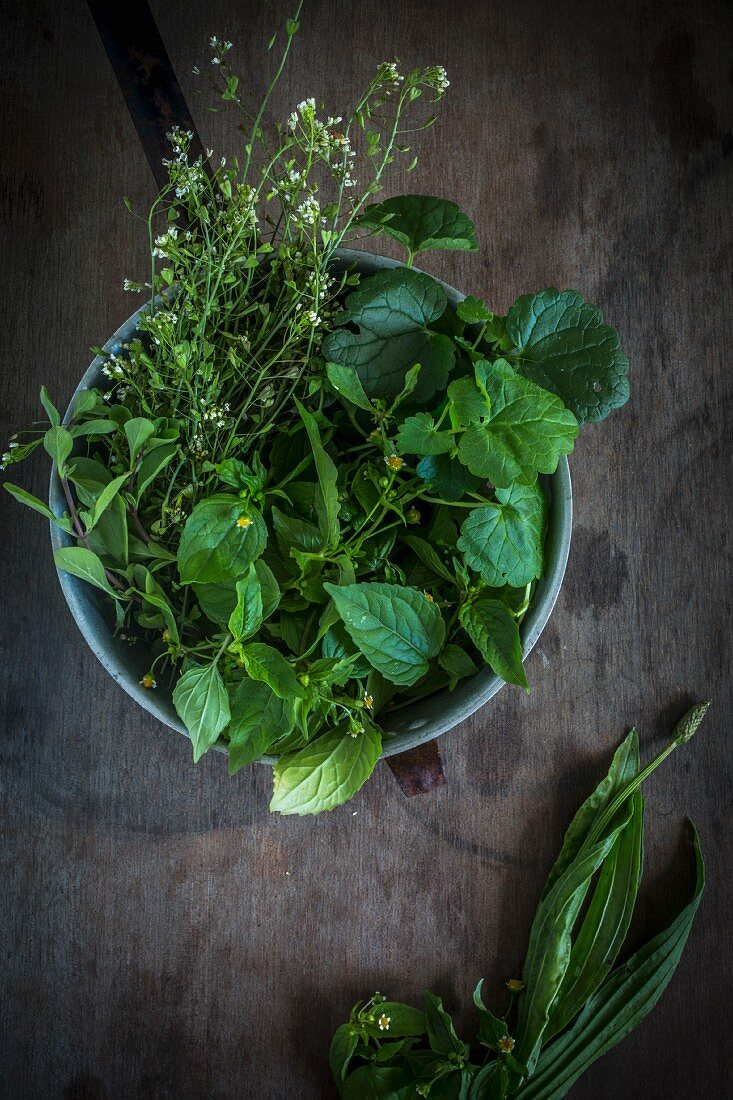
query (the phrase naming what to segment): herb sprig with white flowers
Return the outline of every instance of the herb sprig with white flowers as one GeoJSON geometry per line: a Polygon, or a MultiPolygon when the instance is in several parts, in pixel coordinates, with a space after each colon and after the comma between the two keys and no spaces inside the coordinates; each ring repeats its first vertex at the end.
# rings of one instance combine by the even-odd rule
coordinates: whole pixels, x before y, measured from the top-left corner
{"type": "Polygon", "coordinates": [[[473,223],[451,201],[415,194],[369,203],[390,175],[413,171],[412,135],[432,124],[420,105],[440,101],[449,83],[440,65],[401,73],[394,61],[382,64],[348,116],[329,115],[308,97],[281,124],[265,127],[266,109],[298,27],[289,19],[275,76],[253,118],[230,66],[231,43],[212,38],[213,68],[222,100],[244,113],[244,154],[215,167],[189,154],[193,134],[173,131],[166,184],[145,219],[152,265],[146,284],[125,280],[127,290],[153,292],[130,343],[103,357],[102,385],[81,393],[64,423],[45,390],[41,398],[52,426],[44,433],[12,444],[3,462],[17,463],[42,442],[55,463],[69,509],[59,517],[17,485],[5,485],[18,499],[50,517],[71,539],[56,555],[57,566],[101,589],[114,609],[115,629],[151,654],[144,688],[169,691],[198,758],[217,743],[226,746],[232,774],[266,752],[278,756],[272,808],[284,813],[314,813],[339,805],[360,788],[378,761],[389,713],[476,673],[482,664],[526,689],[518,630],[542,571],[547,503],[537,475],[554,471],[584,422],[600,419],[627,399],[626,364],[616,335],[578,293],[551,290],[521,298],[503,318],[472,297],[451,310],[441,284],[412,266],[416,256],[432,249],[476,249],[473,223]],[[407,264],[366,277],[340,257],[340,247],[382,233],[404,245],[407,264]]]}
{"type": "Polygon", "coordinates": [[[592,1063],[623,1039],[653,1008],[672,977],[685,946],[704,887],[704,867],[698,839],[693,827],[696,881],[692,897],[672,923],[621,965],[615,965],[629,928],[641,879],[644,802],[639,789],[643,781],[675,748],[691,740],[709,705],[701,702],[677,723],[671,743],[647,767],[640,768],[638,737],[633,729],[617,750],[608,773],[576,815],[567,832],[560,855],[550,873],[533,922],[522,979],[508,980],[509,1004],[500,1018],[484,1005],[481,980],[472,995],[479,1019],[477,1042],[472,1047],[459,1038],[440,998],[427,992],[423,1012],[378,994],[353,1008],[349,1021],[337,1029],[330,1047],[330,1064],[342,1100],[362,1100],[365,1096],[390,1100],[505,1100],[516,1095],[523,1100],[560,1100],[592,1063]]]}

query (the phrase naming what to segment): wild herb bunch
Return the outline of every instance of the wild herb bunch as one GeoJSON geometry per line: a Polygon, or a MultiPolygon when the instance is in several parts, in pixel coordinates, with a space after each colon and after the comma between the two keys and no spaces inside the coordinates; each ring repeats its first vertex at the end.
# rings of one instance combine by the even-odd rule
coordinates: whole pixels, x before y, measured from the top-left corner
{"type": "Polygon", "coordinates": [[[531,929],[523,973],[491,991],[505,1002],[500,1016],[485,1005],[482,978],[472,995],[479,1026],[474,1044],[461,1040],[439,996],[426,992],[423,1011],[378,994],[354,1006],[349,1020],[337,1029],[330,1047],[330,1065],[342,1100],[372,1097],[384,1100],[508,1100],[560,1100],[591,1065],[626,1036],[653,1009],[671,979],[682,954],[704,889],[704,866],[697,834],[693,828],[695,883],[692,895],[671,924],[620,965],[616,962],[629,930],[642,875],[644,802],[640,785],[671,752],[694,735],[710,704],[700,702],[676,726],[670,744],[646,767],[640,765],[638,736],[633,729],[617,749],[609,771],[577,813],[567,830],[562,849],[546,881],[531,929]]]}
{"type": "Polygon", "coordinates": [[[361,787],[379,758],[390,713],[490,666],[501,678],[526,688],[519,628],[543,569],[547,502],[540,480],[570,451],[581,423],[600,419],[627,399],[627,362],[615,333],[577,292],[550,290],[522,297],[503,318],[473,297],[451,308],[442,284],[412,267],[415,256],[431,249],[476,249],[473,223],[450,201],[415,194],[369,203],[389,175],[414,169],[409,136],[433,123],[421,105],[440,101],[449,83],[440,65],[401,73],[395,61],[382,64],[348,115],[331,115],[309,97],[278,124],[265,124],[268,105],[298,27],[289,19],[281,56],[261,105],[251,114],[229,65],[231,43],[212,39],[212,62],[222,99],[244,113],[244,153],[215,166],[191,155],[192,133],[172,132],[168,179],[145,220],[150,248],[150,277],[125,287],[152,293],[130,342],[99,351],[99,384],[80,393],[63,421],[44,389],[41,398],[52,426],[26,442],[13,440],[4,464],[21,460],[43,441],[63,486],[68,510],[58,516],[17,486],[6,484],[15,496],[49,517],[70,537],[55,563],[103,591],[114,609],[114,629],[151,656],[143,688],[172,693],[173,703],[191,738],[195,760],[217,743],[227,748],[231,773],[268,752],[278,757],[272,808],[285,813],[313,813],[339,805],[361,787]],[[405,246],[407,263],[365,276],[341,246],[383,233],[405,246]]]}

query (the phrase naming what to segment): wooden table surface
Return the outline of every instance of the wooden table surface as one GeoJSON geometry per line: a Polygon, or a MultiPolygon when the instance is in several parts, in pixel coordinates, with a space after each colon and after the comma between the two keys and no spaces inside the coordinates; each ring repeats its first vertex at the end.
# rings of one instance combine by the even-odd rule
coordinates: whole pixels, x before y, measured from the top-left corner
{"type": "MultiPolygon", "coordinates": [[[[731,1090],[731,401],[733,314],[731,307],[731,20],[721,2],[469,2],[310,0],[276,111],[313,94],[340,114],[380,60],[445,64],[452,82],[437,125],[425,135],[411,189],[456,199],[476,222],[480,253],[428,258],[427,268],[503,311],[518,294],[553,284],[582,290],[620,331],[631,362],[632,400],[603,424],[585,429],[571,460],[576,519],[568,572],[554,615],[529,661],[530,696],[508,687],[479,714],[441,739],[448,785],[408,802],[384,765],[352,803],[322,818],[288,819],[267,814],[271,771],[260,765],[229,780],[219,754],[192,765],[187,741],[151,720],[109,679],[86,646],[62,601],[43,520],[1,496],[3,673],[0,1091],[10,1098],[310,1099],[333,1096],[326,1061],[329,1037],[355,999],[376,989],[409,1001],[427,987],[440,993],[471,1036],[470,991],[482,975],[493,997],[521,965],[537,896],[571,815],[600,776],[625,729],[636,722],[646,754],[655,752],[687,702],[711,696],[715,704],[698,738],[647,783],[646,876],[631,937],[635,945],[669,919],[692,878],[684,816],[696,819],[710,879],[682,964],[654,1014],[573,1088],[577,1100],[719,1098],[731,1090]]],[[[90,356],[133,308],[121,280],[144,273],[145,236],[121,203],[124,194],[140,209],[153,197],[152,178],[85,3],[38,0],[2,9],[2,438],[33,420],[42,381],[64,405],[90,356]]],[[[229,153],[236,137],[231,116],[206,114],[190,70],[208,59],[210,34],[233,38],[246,86],[261,87],[266,41],[285,9],[230,0],[155,0],[155,14],[206,144],[229,153]]],[[[48,471],[40,455],[15,477],[43,495],[48,471]]]]}

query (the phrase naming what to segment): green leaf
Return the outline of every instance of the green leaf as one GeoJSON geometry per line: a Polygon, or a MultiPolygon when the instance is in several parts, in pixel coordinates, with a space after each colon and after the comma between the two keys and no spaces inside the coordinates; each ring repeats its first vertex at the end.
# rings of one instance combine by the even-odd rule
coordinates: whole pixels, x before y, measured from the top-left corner
{"type": "Polygon", "coordinates": [[[430,1048],[436,1053],[448,1056],[454,1054],[464,1055],[464,1044],[457,1036],[450,1016],[443,1007],[442,1000],[431,992],[426,992],[424,997],[425,1001],[425,1018],[430,1048]]]}
{"type": "Polygon", "coordinates": [[[407,418],[400,427],[397,434],[397,449],[402,453],[421,455],[436,455],[450,452],[456,443],[451,432],[437,430],[432,415],[423,411],[407,418]]]}
{"type": "Polygon", "coordinates": [[[638,791],[631,798],[632,812],[628,825],[622,830],[604,863],[589,906],[574,939],[568,968],[553,1005],[552,1013],[543,1037],[543,1045],[568,1025],[598,988],[611,969],[626,937],[635,905],[642,869],[643,799],[638,791]]]}
{"type": "Polygon", "coordinates": [[[40,400],[43,407],[52,426],[60,426],[60,414],[53,404],[46,386],[42,386],[40,392],[40,400]]]}
{"type": "Polygon", "coordinates": [[[508,488],[517,480],[527,483],[533,482],[538,471],[548,474],[556,470],[560,455],[571,453],[578,430],[577,420],[556,396],[516,374],[505,360],[498,360],[494,365],[480,361],[475,368],[479,386],[488,396],[490,405],[487,416],[479,423],[472,425],[460,439],[458,454],[461,461],[476,476],[490,480],[497,487],[508,488]]]}
{"type": "Polygon", "coordinates": [[[602,420],[614,409],[624,404],[629,397],[628,360],[620,348],[618,334],[604,322],[600,309],[584,301],[578,292],[550,288],[537,294],[523,296],[510,308],[507,318],[507,337],[516,350],[519,369],[530,379],[559,396],[581,424],[602,420]]]}
{"type": "Polygon", "coordinates": [[[441,652],[438,659],[439,666],[449,674],[449,690],[453,690],[459,681],[475,674],[478,670],[472,659],[460,646],[451,643],[445,646],[441,652]]]}
{"type": "Polygon", "coordinates": [[[493,587],[508,585],[519,588],[540,577],[544,567],[543,550],[547,505],[541,486],[537,483],[529,486],[519,485],[496,491],[497,502],[473,509],[462,525],[457,547],[463,553],[466,563],[480,574],[485,583],[493,587]]]}
{"type": "Polygon", "coordinates": [[[241,641],[253,635],[258,630],[263,618],[262,590],[254,562],[249,568],[248,574],[236,583],[237,604],[229,619],[228,626],[235,642],[241,641]]]}
{"type": "Polygon", "coordinates": [[[337,1029],[332,1038],[329,1051],[329,1065],[340,1092],[352,1057],[359,1041],[359,1035],[352,1024],[344,1024],[337,1029]]]}
{"type": "Polygon", "coordinates": [[[473,1080],[469,1094],[469,1100],[505,1100],[509,1093],[509,1077],[506,1066],[501,1062],[495,1061],[483,1067],[473,1080]]]}
{"type": "Polygon", "coordinates": [[[271,509],[272,525],[274,529],[278,547],[285,558],[293,556],[293,551],[301,551],[307,553],[320,553],[323,548],[323,536],[318,527],[306,520],[289,516],[273,505],[271,509]]]}
{"type": "Polygon", "coordinates": [[[326,363],[326,371],[329,382],[338,395],[355,406],[370,413],[374,413],[374,407],[365,392],[355,368],[343,366],[337,363],[326,363]]]}
{"type": "Polygon", "coordinates": [[[342,1096],[344,1100],[415,1100],[416,1095],[414,1082],[411,1074],[405,1068],[396,1066],[362,1065],[349,1076],[344,1085],[342,1096]]]}
{"type": "Polygon", "coordinates": [[[279,651],[264,643],[254,642],[241,647],[241,655],[247,672],[252,679],[265,682],[279,698],[286,700],[303,697],[304,691],[293,667],[279,651]]]}
{"type": "Polygon", "coordinates": [[[246,463],[239,459],[229,458],[218,464],[216,470],[220,480],[233,487],[240,490],[245,490],[254,495],[260,492],[264,486],[266,474],[260,462],[256,472],[246,463]]]}
{"type": "Polygon", "coordinates": [[[60,476],[62,477],[66,474],[65,464],[73,449],[73,437],[67,430],[59,425],[55,425],[44,434],[44,448],[55,463],[60,476]]]}
{"type": "Polygon", "coordinates": [[[231,719],[227,730],[229,759],[229,774],[234,775],[242,768],[260,757],[275,740],[288,734],[293,728],[295,717],[293,700],[278,697],[267,683],[247,678],[240,682],[230,696],[231,719]]]}
{"type": "Polygon", "coordinates": [[[468,324],[484,324],[489,322],[493,319],[493,315],[483,301],[471,296],[468,296],[456,305],[456,313],[461,320],[468,324]]]}
{"type": "Polygon", "coordinates": [[[129,474],[123,474],[107,484],[103,489],[95,501],[87,523],[87,531],[93,530],[97,525],[103,514],[114,498],[115,498],[129,478],[129,474]]]}
{"type": "Polygon", "coordinates": [[[274,768],[274,789],[270,809],[285,814],[313,814],[332,809],[351,798],[369,778],[380,756],[382,743],[380,734],[368,725],[358,736],[352,736],[346,722],[305,746],[297,752],[282,756],[274,768]]]}
{"type": "Polygon", "coordinates": [[[474,225],[454,202],[430,196],[404,195],[389,199],[382,203],[368,205],[357,220],[359,225],[384,233],[402,243],[410,255],[431,250],[477,250],[474,225]]]}
{"type": "Polygon", "coordinates": [[[151,605],[161,612],[172,643],[179,645],[179,633],[174,613],[165,592],[148,569],[143,567],[145,575],[145,590],[143,594],[144,606],[151,605]]]}
{"type": "Polygon", "coordinates": [[[475,490],[480,484],[479,479],[470,473],[458,460],[445,455],[429,455],[422,458],[417,464],[416,472],[419,477],[426,481],[431,490],[445,501],[456,501],[461,499],[467,492],[475,490]]]}
{"type": "Polygon", "coordinates": [[[65,547],[57,550],[54,555],[54,561],[57,568],[69,573],[91,584],[116,599],[118,595],[107,579],[104,567],[99,557],[90,550],[84,547],[65,547]]]}
{"type": "Polygon", "coordinates": [[[375,1013],[379,1016],[388,1016],[390,1025],[383,1031],[375,1030],[375,1034],[379,1037],[401,1038],[406,1037],[417,1037],[425,1034],[427,1029],[425,1013],[411,1006],[399,1002],[385,1001],[375,1006],[375,1013]]]}
{"type": "Polygon", "coordinates": [[[139,466],[136,479],[136,497],[138,504],[146,489],[154,480],[170,463],[179,452],[179,444],[175,442],[168,442],[153,448],[145,454],[139,466]]]}
{"type": "Polygon", "coordinates": [[[5,489],[18,501],[39,513],[62,529],[68,533],[72,532],[72,526],[71,521],[67,518],[61,517],[57,517],[45,503],[21,487],[6,481],[4,484],[5,489]]]}
{"type": "Polygon", "coordinates": [[[107,563],[115,567],[126,567],[129,560],[130,539],[128,528],[127,513],[122,499],[118,494],[112,500],[102,514],[93,530],[87,533],[86,538],[89,548],[100,556],[107,563]]]}
{"type": "Polygon", "coordinates": [[[218,494],[196,505],[184,526],[178,551],[179,573],[183,584],[215,583],[238,579],[247,571],[250,564],[260,556],[266,546],[267,532],[264,521],[259,511],[250,504],[244,504],[236,495],[218,494]]]}
{"type": "Polygon", "coordinates": [[[590,1065],[620,1042],[654,1007],[670,981],[678,964],[688,938],[704,887],[704,866],[697,833],[693,830],[696,873],[696,882],[692,898],[669,927],[655,937],[622,966],[613,971],[589,1001],[573,1025],[542,1051],[534,1074],[522,1089],[522,1100],[559,1100],[590,1065]]]}
{"type": "Polygon", "coordinates": [[[124,425],[124,430],[128,443],[130,454],[130,466],[133,467],[140,452],[155,432],[155,426],[148,418],[139,417],[128,420],[124,425]]]}
{"type": "Polygon", "coordinates": [[[444,563],[438,553],[428,540],[420,537],[404,534],[401,537],[401,541],[408,546],[419,559],[438,576],[455,586],[457,584],[455,574],[450,571],[444,563]]]}
{"type": "Polygon", "coordinates": [[[447,391],[455,421],[464,427],[477,422],[490,415],[490,407],[486,393],[479,390],[475,377],[464,377],[455,380],[449,385],[447,391]]]}
{"type": "Polygon", "coordinates": [[[349,635],[375,669],[395,684],[412,685],[429,671],[431,661],[441,649],[445,635],[445,626],[439,608],[420,591],[396,585],[373,582],[338,586],[327,583],[323,586],[331,597],[349,635]]]}
{"type": "Polygon", "coordinates": [[[315,501],[319,527],[325,547],[335,547],[338,542],[340,531],[338,516],[340,509],[337,486],[338,473],[334,462],[324,449],[315,417],[296,400],[296,406],[303,421],[313,452],[318,480],[315,501]]]}
{"type": "Polygon", "coordinates": [[[427,326],[440,318],[447,307],[447,298],[440,284],[427,275],[402,268],[380,272],[362,281],[358,290],[347,296],[343,310],[336,319],[338,324],[356,326],[358,331],[342,327],[330,333],[323,342],[322,353],[327,361],[356,370],[366,394],[370,397],[395,398],[402,390],[407,370],[419,362],[421,369],[414,395],[416,401],[423,402],[444,387],[454,359],[454,346],[447,336],[429,331],[427,326]]]}
{"type": "Polygon", "coordinates": [[[517,622],[502,601],[480,595],[475,601],[462,605],[459,615],[461,624],[484,659],[496,674],[508,682],[529,689],[522,661],[521,643],[517,622]]]}
{"type": "Polygon", "coordinates": [[[616,825],[608,828],[596,842],[583,849],[541,901],[533,922],[523,974],[524,990],[520,1000],[517,1027],[516,1057],[527,1066],[530,1074],[534,1071],[552,1006],[567,971],[570,955],[572,930],[593,876],[607,857],[620,831],[627,824],[628,814],[616,825]]]}
{"type": "Polygon", "coordinates": [[[560,853],[547,878],[543,891],[542,898],[546,896],[559,878],[578,855],[591,830],[616,796],[637,773],[639,768],[639,749],[637,732],[632,729],[615,752],[607,774],[578,810],[566,832],[560,853]]]}
{"type": "Polygon", "coordinates": [[[95,419],[86,421],[74,425],[70,432],[74,439],[94,435],[109,435],[118,430],[118,426],[113,420],[105,419],[95,419]]]}
{"type": "Polygon", "coordinates": [[[173,701],[176,711],[186,727],[193,746],[193,755],[195,763],[213,745],[230,720],[230,708],[226,689],[215,662],[204,665],[193,665],[179,678],[173,693],[173,701]]]}

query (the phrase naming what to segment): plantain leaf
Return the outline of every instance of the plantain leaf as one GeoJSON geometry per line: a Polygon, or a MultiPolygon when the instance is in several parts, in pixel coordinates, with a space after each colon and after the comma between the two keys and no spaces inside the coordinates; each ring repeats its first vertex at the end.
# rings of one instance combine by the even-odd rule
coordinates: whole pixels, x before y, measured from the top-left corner
{"type": "Polygon", "coordinates": [[[543,1050],[533,1075],[521,1090],[522,1100],[560,1100],[590,1065],[621,1041],[654,1007],[674,974],[691,929],[704,887],[704,865],[698,836],[693,826],[696,880],[693,896],[674,921],[626,962],[611,973],[587,1004],[572,1026],[543,1050]]]}

